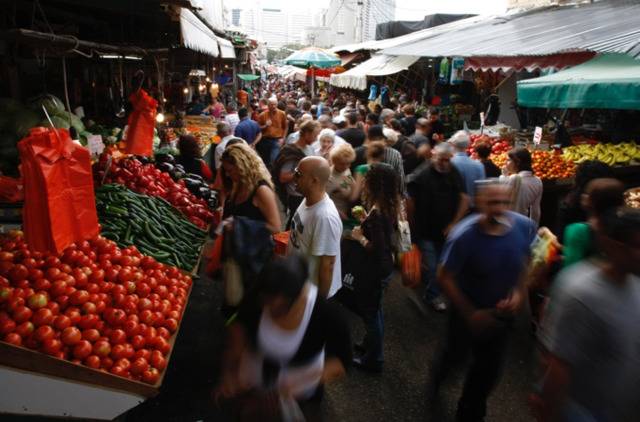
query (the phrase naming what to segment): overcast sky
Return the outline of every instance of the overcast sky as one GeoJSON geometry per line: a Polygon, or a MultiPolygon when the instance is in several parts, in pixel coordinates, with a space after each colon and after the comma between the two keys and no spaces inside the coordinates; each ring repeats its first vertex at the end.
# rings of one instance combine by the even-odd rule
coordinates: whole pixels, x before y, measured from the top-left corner
{"type": "MultiPolygon", "coordinates": [[[[436,13],[462,13],[485,14],[494,14],[504,12],[506,8],[506,0],[396,0],[396,20],[421,20],[424,15],[436,13]]],[[[281,0],[224,0],[224,4],[228,9],[233,8],[242,8],[256,3],[259,1],[262,7],[285,8],[293,8],[292,4],[296,4],[308,9],[308,3],[304,2],[296,2],[281,0]]],[[[312,3],[319,8],[327,8],[331,0],[316,0],[312,3]]]]}

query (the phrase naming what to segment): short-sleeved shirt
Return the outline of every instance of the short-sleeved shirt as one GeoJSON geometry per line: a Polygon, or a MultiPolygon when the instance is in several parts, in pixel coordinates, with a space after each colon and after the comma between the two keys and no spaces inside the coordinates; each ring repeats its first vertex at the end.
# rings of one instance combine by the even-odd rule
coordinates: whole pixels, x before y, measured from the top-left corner
{"type": "Polygon", "coordinates": [[[459,288],[477,308],[493,308],[500,300],[505,299],[517,284],[522,272],[527,264],[531,246],[536,234],[535,225],[531,220],[519,214],[508,211],[505,216],[509,221],[511,226],[505,234],[499,236],[487,234],[479,224],[480,214],[474,214],[466,218],[457,225],[450,234],[444,246],[441,258],[441,265],[447,270],[453,273],[459,288]]]}
{"type": "Polygon", "coordinates": [[[465,191],[469,196],[473,206],[473,200],[475,196],[475,185],[476,181],[481,180],[485,178],[485,172],[484,167],[480,162],[473,160],[465,153],[459,152],[452,157],[451,162],[459,172],[462,177],[465,187],[465,191]]]}
{"type": "Polygon", "coordinates": [[[326,193],[322,200],[311,206],[307,206],[305,198],[295,213],[292,222],[289,246],[289,251],[300,253],[308,259],[310,279],[317,285],[319,280],[319,264],[321,256],[332,256],[336,258],[333,270],[333,275],[328,297],[332,296],[342,287],[341,276],[340,243],[343,227],[337,208],[326,193]]]}
{"type": "Polygon", "coordinates": [[[238,125],[240,121],[240,119],[237,113],[233,112],[234,113],[228,113],[225,117],[225,122],[229,125],[230,129],[230,133],[234,133],[236,128],[238,125]]]}
{"type": "Polygon", "coordinates": [[[564,270],[559,274],[551,294],[551,300],[547,309],[540,336],[541,343],[552,354],[568,364],[570,371],[569,399],[588,411],[599,421],[627,421],[638,420],[638,390],[640,383],[640,277],[629,275],[623,283],[616,283],[607,279],[598,266],[591,260],[584,260],[564,270]]]}
{"type": "Polygon", "coordinates": [[[248,144],[252,144],[254,142],[261,130],[259,124],[247,117],[241,120],[236,127],[234,133],[235,136],[244,139],[248,144]]]}
{"type": "Polygon", "coordinates": [[[287,118],[285,112],[277,109],[272,116],[269,109],[258,116],[258,122],[260,126],[264,126],[268,120],[271,120],[271,125],[263,129],[263,136],[266,138],[275,138],[279,139],[284,137],[286,133],[288,125],[287,118]]]}
{"type": "Polygon", "coordinates": [[[350,203],[349,198],[354,186],[355,181],[350,170],[348,169],[341,173],[338,173],[332,170],[328,181],[326,190],[338,210],[348,216],[350,212],[350,203]]]}
{"type": "Polygon", "coordinates": [[[460,204],[460,197],[464,190],[462,180],[457,170],[453,167],[449,173],[440,173],[431,164],[411,175],[407,188],[410,197],[414,200],[415,210],[416,237],[437,242],[444,242],[443,230],[453,221],[460,204]]]}

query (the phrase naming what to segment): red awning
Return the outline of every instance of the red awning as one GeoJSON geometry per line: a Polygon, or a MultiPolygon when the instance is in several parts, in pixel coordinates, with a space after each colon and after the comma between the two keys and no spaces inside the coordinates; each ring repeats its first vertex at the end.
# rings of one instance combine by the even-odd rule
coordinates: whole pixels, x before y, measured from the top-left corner
{"type": "Polygon", "coordinates": [[[517,71],[526,70],[530,72],[540,69],[547,69],[552,68],[557,70],[583,63],[593,58],[596,54],[592,52],[576,52],[542,56],[492,57],[469,57],[465,59],[465,70],[480,70],[487,71],[487,70],[508,72],[513,70],[517,71]]]}

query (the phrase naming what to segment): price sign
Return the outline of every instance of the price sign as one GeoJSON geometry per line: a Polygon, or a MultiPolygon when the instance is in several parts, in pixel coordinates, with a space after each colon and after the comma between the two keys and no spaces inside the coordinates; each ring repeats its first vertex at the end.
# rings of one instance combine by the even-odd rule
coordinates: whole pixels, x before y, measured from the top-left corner
{"type": "Polygon", "coordinates": [[[87,138],[88,142],[88,146],[89,150],[92,155],[98,155],[102,153],[105,148],[101,135],[92,135],[87,138]]]}
{"type": "Polygon", "coordinates": [[[535,145],[539,145],[541,143],[542,135],[542,128],[536,125],[534,133],[533,141],[535,145]]]}
{"type": "Polygon", "coordinates": [[[484,112],[480,112],[480,121],[482,128],[485,124],[485,114],[484,112]]]}

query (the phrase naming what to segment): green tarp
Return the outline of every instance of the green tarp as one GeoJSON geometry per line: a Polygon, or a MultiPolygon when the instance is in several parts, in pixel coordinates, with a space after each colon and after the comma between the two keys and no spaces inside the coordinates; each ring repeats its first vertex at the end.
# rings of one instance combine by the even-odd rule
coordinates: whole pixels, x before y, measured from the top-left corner
{"type": "Polygon", "coordinates": [[[517,85],[517,95],[519,105],[527,107],[550,108],[592,108],[615,109],[629,109],[640,110],[640,61],[624,54],[605,54],[596,57],[586,63],[543,77],[520,81],[517,85]]]}
{"type": "Polygon", "coordinates": [[[256,80],[260,78],[260,75],[248,74],[237,74],[237,77],[245,81],[252,81],[256,80]]]}
{"type": "Polygon", "coordinates": [[[319,48],[313,47],[308,47],[295,52],[283,60],[284,64],[307,68],[309,67],[326,68],[334,67],[341,64],[341,60],[337,55],[319,48]]]}

